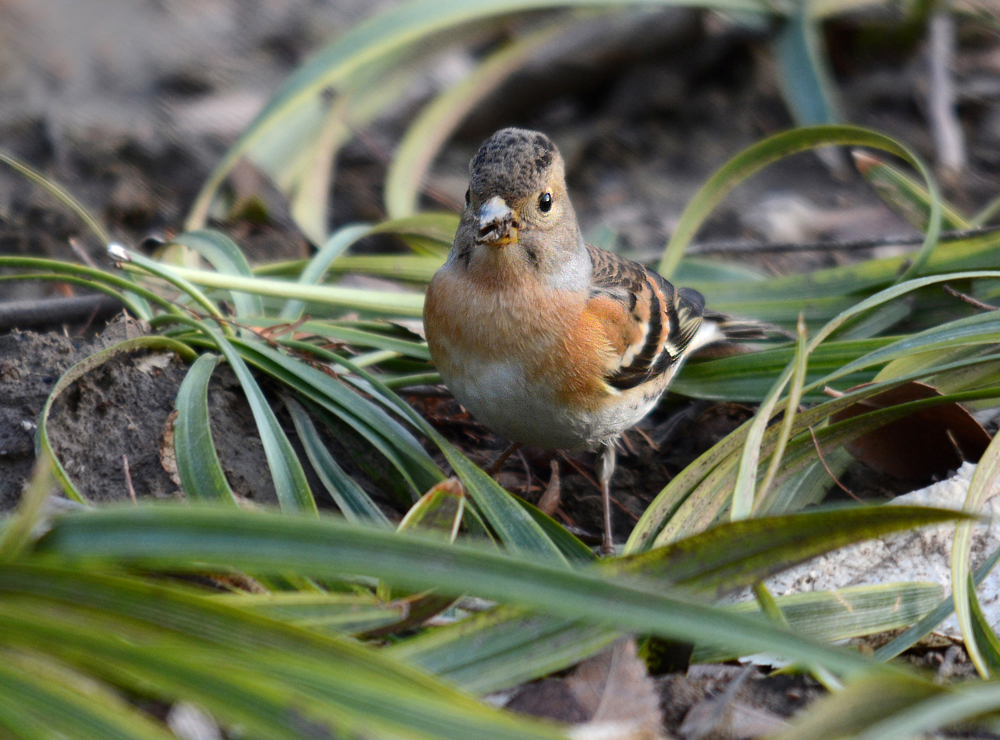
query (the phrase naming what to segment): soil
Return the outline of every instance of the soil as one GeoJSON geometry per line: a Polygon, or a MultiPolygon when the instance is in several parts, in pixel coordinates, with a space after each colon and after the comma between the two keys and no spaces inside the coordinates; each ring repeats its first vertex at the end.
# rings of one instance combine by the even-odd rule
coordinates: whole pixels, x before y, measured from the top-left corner
{"type": "MultiPolygon", "coordinates": [[[[115,237],[135,246],[151,232],[176,232],[196,192],[226,148],[285,77],[324,41],[388,3],[208,0],[195,4],[106,0],[101,14],[61,0],[15,0],[0,5],[0,145],[58,180],[104,220],[115,237]]],[[[585,234],[634,258],[651,259],[661,250],[688,200],[713,171],[741,149],[792,124],[780,95],[768,29],[679,8],[618,14],[586,23],[535,58],[472,112],[438,159],[427,189],[457,204],[463,196],[468,161],[483,138],[501,125],[524,125],[549,132],[566,157],[571,192],[585,234]]],[[[90,502],[126,500],[132,495],[160,499],[182,496],[161,462],[161,445],[185,367],[175,356],[150,362],[149,352],[116,357],[70,386],[53,405],[49,430],[56,453],[76,486],[90,502]]],[[[831,167],[809,153],[778,163],[733,192],[699,235],[702,243],[720,240],[805,241],[916,233],[882,205],[845,161],[831,167]]],[[[846,120],[896,135],[933,163],[935,154],[926,118],[927,67],[922,27],[900,23],[893,10],[843,16],[825,27],[846,120]]],[[[37,417],[57,381],[74,363],[144,329],[122,316],[106,325],[88,312],[27,330],[24,320],[0,328],[0,513],[13,508],[32,466],[37,417]]],[[[673,475],[752,414],[750,407],[670,399],[627,438],[614,483],[616,539],[623,541],[645,507],[673,475]]],[[[1000,191],[1000,34],[965,22],[960,25],[956,65],[959,107],[969,160],[966,173],[950,186],[949,196],[962,207],[978,208],[1000,191]]],[[[446,51],[415,92],[384,119],[357,133],[339,157],[332,207],[334,225],[383,217],[380,186],[395,142],[422,100],[449,82],[448,66],[467,64],[469,51],[446,51]]],[[[0,171],[0,253],[106,262],[97,245],[54,201],[6,169],[0,171]]],[[[231,372],[222,366],[213,375],[210,394],[213,438],[234,492],[258,505],[276,500],[252,416],[231,372]]],[[[600,530],[600,500],[588,455],[567,459],[527,449],[506,464],[499,481],[532,501],[539,501],[558,465],[561,499],[554,512],[571,530],[593,541],[600,530]]],[[[255,169],[242,165],[231,179],[234,193],[263,192],[266,220],[237,215],[221,224],[257,262],[307,255],[310,247],[293,227],[281,199],[255,169]]],[[[408,395],[408,400],[479,464],[486,464],[505,445],[439,390],[408,395]]],[[[341,430],[326,435],[338,460],[398,519],[402,509],[399,486],[366,457],[366,447],[341,430]]],[[[786,273],[869,256],[822,252],[756,257],[752,266],[767,273],[786,273]]],[[[58,298],[73,293],[66,285],[0,281],[0,300],[58,298]]],[[[681,690],[677,679],[663,679],[665,701],[681,690]]],[[[810,691],[781,684],[772,692],[811,696],[810,691]]],[[[291,422],[282,414],[282,424],[294,440],[291,422]]]]}

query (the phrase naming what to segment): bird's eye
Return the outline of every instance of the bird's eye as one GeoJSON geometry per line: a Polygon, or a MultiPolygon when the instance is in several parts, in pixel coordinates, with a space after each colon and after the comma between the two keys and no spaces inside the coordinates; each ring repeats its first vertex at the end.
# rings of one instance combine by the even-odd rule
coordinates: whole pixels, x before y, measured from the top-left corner
{"type": "Polygon", "coordinates": [[[470,204],[471,198],[471,190],[467,188],[465,195],[465,203],[467,206],[470,204]]]}
{"type": "Polygon", "coordinates": [[[539,201],[539,207],[540,211],[544,213],[548,213],[551,209],[553,204],[553,199],[551,193],[545,192],[540,196],[539,201]]]}

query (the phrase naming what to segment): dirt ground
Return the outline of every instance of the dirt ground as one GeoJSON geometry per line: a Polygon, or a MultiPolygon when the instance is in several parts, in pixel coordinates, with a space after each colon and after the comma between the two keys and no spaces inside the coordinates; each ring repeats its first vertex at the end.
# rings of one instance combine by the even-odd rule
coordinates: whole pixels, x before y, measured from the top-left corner
{"type": "MultiPolygon", "coordinates": [[[[325,41],[388,3],[212,0],[5,0],[0,9],[0,146],[56,178],[104,220],[116,238],[135,246],[148,234],[176,232],[198,188],[230,143],[287,75],[325,41]]],[[[585,235],[612,240],[628,257],[651,258],[661,250],[688,200],[713,171],[739,150],[792,124],[781,98],[767,28],[682,9],[628,12],[595,21],[540,54],[469,116],[434,167],[433,189],[460,203],[468,160],[484,137],[500,126],[519,124],[547,131],[565,153],[571,192],[585,235]]],[[[160,462],[160,446],[184,368],[176,359],[138,354],[116,359],[68,388],[53,405],[50,421],[55,448],[67,472],[90,501],[127,499],[129,478],[139,497],[172,498],[182,495],[160,462]]],[[[699,242],[841,240],[916,232],[886,208],[847,163],[833,170],[809,153],[772,166],[729,196],[700,235],[699,242]]],[[[928,66],[924,33],[887,10],[840,18],[825,29],[845,120],[896,135],[933,164],[936,156],[927,121],[928,66]]],[[[59,376],[77,361],[143,329],[120,316],[105,327],[106,308],[53,319],[0,319],[0,513],[12,509],[34,458],[34,425],[59,376]]],[[[672,475],[753,413],[748,407],[670,399],[628,438],[615,481],[616,538],[624,539],[642,511],[672,475]]],[[[964,176],[948,188],[958,205],[977,209],[1000,191],[1000,32],[960,23],[955,73],[968,162],[964,176]]],[[[381,184],[394,144],[421,101],[448,82],[448,65],[468,64],[467,50],[446,51],[419,91],[353,140],[340,156],[332,207],[334,224],[383,218],[381,184]]],[[[74,219],[13,173],[0,169],[0,253],[74,259],[80,250],[100,264],[107,260],[74,219]]],[[[274,502],[252,417],[231,373],[216,371],[210,391],[213,433],[233,490],[256,503],[274,502]]],[[[223,223],[255,261],[303,256],[311,249],[270,194],[271,221],[223,223]]],[[[407,398],[479,463],[486,463],[504,443],[466,417],[448,395],[414,394],[407,398]]],[[[587,538],[599,532],[600,498],[591,480],[592,459],[558,460],[563,492],[560,516],[572,530],[587,538]]],[[[500,483],[536,501],[550,480],[553,455],[529,450],[506,465],[500,483]]],[[[783,273],[865,257],[829,251],[756,257],[753,265],[767,272],[783,273]]],[[[0,282],[0,301],[30,301],[67,294],[58,285],[0,282]]],[[[375,493],[387,483],[366,479],[348,454],[345,467],[375,493]]],[[[815,689],[781,685],[797,702],[815,689]]],[[[260,182],[244,169],[237,187],[260,182]]],[[[394,501],[380,493],[389,512],[394,501]]]]}

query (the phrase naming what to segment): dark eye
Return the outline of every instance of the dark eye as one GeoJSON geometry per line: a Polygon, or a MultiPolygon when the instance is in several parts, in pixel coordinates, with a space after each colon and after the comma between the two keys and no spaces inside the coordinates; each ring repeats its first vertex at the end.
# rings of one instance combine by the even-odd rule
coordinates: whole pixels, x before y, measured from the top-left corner
{"type": "Polygon", "coordinates": [[[467,206],[470,204],[471,198],[471,190],[467,188],[465,195],[465,203],[467,206]]]}
{"type": "Polygon", "coordinates": [[[539,208],[544,214],[550,211],[552,207],[553,201],[552,195],[547,192],[541,195],[539,199],[539,208]]]}

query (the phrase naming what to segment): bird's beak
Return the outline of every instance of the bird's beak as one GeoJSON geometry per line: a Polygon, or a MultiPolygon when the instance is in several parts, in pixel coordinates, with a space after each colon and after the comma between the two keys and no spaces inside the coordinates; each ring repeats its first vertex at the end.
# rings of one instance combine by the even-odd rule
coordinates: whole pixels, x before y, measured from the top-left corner
{"type": "Polygon", "coordinates": [[[480,207],[478,214],[478,229],[477,240],[495,247],[501,247],[518,242],[518,232],[515,214],[500,196],[495,196],[480,207]]]}

